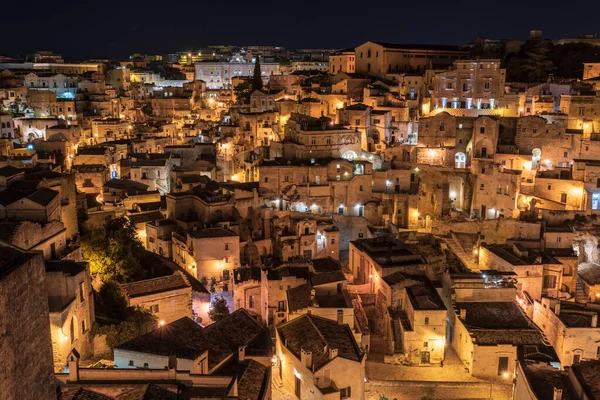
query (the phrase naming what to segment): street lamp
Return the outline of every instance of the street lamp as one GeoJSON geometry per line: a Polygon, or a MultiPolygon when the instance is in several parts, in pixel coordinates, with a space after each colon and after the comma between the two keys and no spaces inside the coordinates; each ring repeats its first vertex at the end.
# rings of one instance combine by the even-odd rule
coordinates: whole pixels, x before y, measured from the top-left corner
{"type": "Polygon", "coordinates": [[[509,373],[505,371],[497,378],[493,378],[491,379],[490,384],[490,400],[494,399],[492,395],[494,383],[496,379],[498,379],[498,382],[500,382],[500,378],[506,379],[510,377],[510,375],[509,373]]]}

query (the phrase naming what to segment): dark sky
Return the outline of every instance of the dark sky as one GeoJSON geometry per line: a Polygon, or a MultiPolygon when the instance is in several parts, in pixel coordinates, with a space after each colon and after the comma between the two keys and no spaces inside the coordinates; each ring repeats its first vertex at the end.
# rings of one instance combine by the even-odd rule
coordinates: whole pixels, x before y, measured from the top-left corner
{"type": "Polygon", "coordinates": [[[311,47],[341,48],[354,46],[369,40],[403,43],[423,43],[458,44],[470,42],[478,35],[488,38],[526,39],[531,29],[542,29],[546,38],[574,37],[582,33],[600,33],[600,25],[597,18],[600,13],[600,0],[571,0],[567,2],[520,0],[491,1],[481,0],[417,0],[405,1],[373,0],[365,2],[321,0],[265,0],[261,1],[243,0],[150,0],[92,1],[4,0],[0,6],[1,24],[0,54],[11,55],[30,53],[42,49],[49,49],[71,59],[124,57],[133,52],[161,54],[197,48],[205,44],[278,45],[290,48],[311,47]]]}

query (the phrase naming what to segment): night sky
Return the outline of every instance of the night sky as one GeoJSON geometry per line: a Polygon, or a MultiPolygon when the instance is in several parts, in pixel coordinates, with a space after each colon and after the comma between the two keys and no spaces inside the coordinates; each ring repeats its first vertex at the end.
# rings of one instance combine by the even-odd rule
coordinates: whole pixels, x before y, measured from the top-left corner
{"type": "Polygon", "coordinates": [[[15,55],[46,49],[62,54],[66,59],[105,58],[120,58],[135,53],[163,54],[194,49],[209,44],[260,45],[279,45],[288,48],[338,48],[353,47],[368,40],[402,43],[462,44],[472,42],[477,35],[487,38],[525,40],[531,29],[542,29],[546,38],[574,37],[583,33],[600,33],[600,25],[597,21],[600,10],[600,0],[559,2],[555,0],[543,2],[527,0],[487,1],[460,1],[438,0],[349,2],[316,0],[291,1],[211,0],[86,1],[5,0],[0,7],[2,38],[0,42],[0,54],[15,55]]]}

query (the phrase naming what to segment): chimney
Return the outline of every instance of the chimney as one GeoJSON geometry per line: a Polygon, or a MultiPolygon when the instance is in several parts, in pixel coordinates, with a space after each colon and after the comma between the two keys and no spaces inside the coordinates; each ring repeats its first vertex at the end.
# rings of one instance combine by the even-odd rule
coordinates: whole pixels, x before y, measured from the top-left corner
{"type": "Polygon", "coordinates": [[[559,389],[555,387],[553,393],[553,400],[562,400],[562,389],[559,389]]]}
{"type": "Polygon", "coordinates": [[[344,324],[343,317],[343,310],[338,310],[337,313],[337,322],[339,325],[343,325],[344,324]]]}
{"type": "Polygon", "coordinates": [[[312,364],[312,352],[310,351],[306,351],[302,349],[301,350],[301,364],[310,369],[312,364]]]}
{"type": "Polygon", "coordinates": [[[240,362],[245,360],[245,347],[247,346],[239,346],[238,349],[238,361],[240,362]]]}
{"type": "Polygon", "coordinates": [[[462,321],[466,320],[466,316],[467,310],[461,308],[460,311],[460,319],[464,320],[462,321]]]}
{"type": "Polygon", "coordinates": [[[78,354],[73,354],[72,352],[69,356],[68,360],[69,376],[69,382],[78,382],[79,380],[79,359],[78,354]]]}
{"type": "Polygon", "coordinates": [[[331,360],[338,356],[338,349],[335,349],[329,348],[329,353],[328,351],[329,356],[329,360],[331,360]]]}
{"type": "Polygon", "coordinates": [[[598,326],[598,315],[599,314],[595,313],[592,315],[591,326],[593,328],[597,328],[598,326]]]}
{"type": "Polygon", "coordinates": [[[554,311],[555,315],[558,316],[560,315],[561,307],[561,302],[559,301],[555,304],[554,311]]]}

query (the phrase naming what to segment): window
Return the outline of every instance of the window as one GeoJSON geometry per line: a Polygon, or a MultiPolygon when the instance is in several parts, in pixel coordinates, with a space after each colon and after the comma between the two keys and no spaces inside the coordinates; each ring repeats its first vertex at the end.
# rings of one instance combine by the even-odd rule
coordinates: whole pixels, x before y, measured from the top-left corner
{"type": "Polygon", "coordinates": [[[583,116],[585,113],[585,107],[579,107],[578,110],[578,115],[583,116]]]}
{"type": "Polygon", "coordinates": [[[567,193],[561,193],[561,203],[566,203],[567,201],[567,193]]]}
{"type": "Polygon", "coordinates": [[[499,184],[498,183],[497,194],[502,194],[502,186],[503,185],[499,184]]]}
{"type": "Polygon", "coordinates": [[[469,85],[468,83],[464,83],[463,82],[462,87],[463,92],[468,92],[469,90],[469,85]]]}
{"type": "Polygon", "coordinates": [[[348,386],[348,387],[340,389],[340,399],[344,399],[352,397],[351,396],[351,386],[348,386]]]}
{"type": "Polygon", "coordinates": [[[428,346],[428,342],[424,342],[423,345],[424,348],[427,348],[428,346]]]}
{"type": "Polygon", "coordinates": [[[85,319],[82,320],[81,328],[81,332],[83,335],[86,331],[86,323],[85,319]]]}
{"type": "Polygon", "coordinates": [[[344,212],[344,208],[343,206],[339,206],[338,211],[339,214],[343,214],[344,212]]]}
{"type": "Polygon", "coordinates": [[[128,365],[129,366],[133,367],[134,365],[134,361],[133,360],[129,360],[128,365]]]}
{"type": "Polygon", "coordinates": [[[556,276],[554,275],[547,275],[549,276],[544,276],[543,281],[543,287],[545,288],[554,289],[556,286],[556,276]]]}
{"type": "Polygon", "coordinates": [[[499,357],[498,362],[498,375],[502,375],[506,372],[508,371],[508,362],[509,358],[507,357],[499,357]]]}
{"type": "Polygon", "coordinates": [[[143,368],[147,369],[149,366],[149,364],[148,363],[144,363],[143,366],[143,368]]]}
{"type": "Polygon", "coordinates": [[[484,184],[481,184],[480,186],[480,190],[484,190],[485,187],[484,184]]]}
{"type": "Polygon", "coordinates": [[[333,237],[331,240],[331,244],[335,244],[335,240],[333,237]]]}
{"type": "Polygon", "coordinates": [[[229,250],[229,244],[225,244],[224,250],[229,250]]]}
{"type": "Polygon", "coordinates": [[[592,194],[592,210],[600,210],[600,192],[596,192],[592,194]]]}
{"type": "Polygon", "coordinates": [[[451,82],[447,82],[446,87],[448,89],[452,89],[453,87],[453,83],[451,82]]]}
{"type": "Polygon", "coordinates": [[[489,91],[491,87],[491,83],[489,82],[484,82],[483,86],[484,90],[489,91]]]}
{"type": "Polygon", "coordinates": [[[480,127],[479,132],[482,134],[486,133],[485,132],[485,127],[480,127]]]}
{"type": "Polygon", "coordinates": [[[285,312],[286,309],[285,304],[285,300],[281,300],[283,301],[278,301],[278,312],[285,312]]]}
{"type": "Polygon", "coordinates": [[[440,131],[444,131],[445,130],[445,126],[443,121],[442,123],[441,121],[439,129],[440,131]]]}
{"type": "Polygon", "coordinates": [[[429,325],[429,317],[425,317],[424,322],[425,325],[429,325]]]}
{"type": "Polygon", "coordinates": [[[355,125],[357,125],[357,126],[361,124],[361,120],[360,119],[356,119],[355,121],[355,125]]]}
{"type": "Polygon", "coordinates": [[[564,157],[567,158],[568,156],[568,151],[565,151],[564,153],[564,157]]]}
{"type": "Polygon", "coordinates": [[[151,306],[149,308],[152,313],[158,313],[159,311],[159,305],[157,304],[153,305],[149,305],[151,306]]]}
{"type": "Polygon", "coordinates": [[[267,183],[268,183],[268,177],[265,177],[264,182],[267,183]]]}
{"type": "Polygon", "coordinates": [[[81,302],[85,301],[84,290],[84,283],[82,282],[80,282],[79,285],[80,302],[81,302]]]}
{"type": "Polygon", "coordinates": [[[250,295],[248,301],[248,307],[250,308],[254,308],[254,296],[252,295],[250,295]]]}

